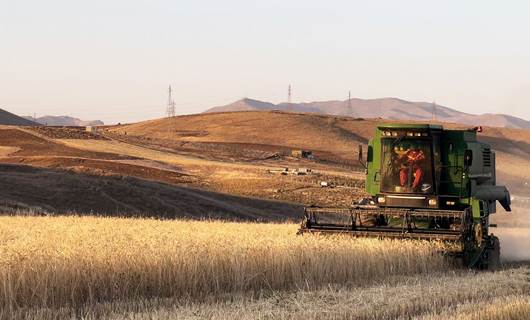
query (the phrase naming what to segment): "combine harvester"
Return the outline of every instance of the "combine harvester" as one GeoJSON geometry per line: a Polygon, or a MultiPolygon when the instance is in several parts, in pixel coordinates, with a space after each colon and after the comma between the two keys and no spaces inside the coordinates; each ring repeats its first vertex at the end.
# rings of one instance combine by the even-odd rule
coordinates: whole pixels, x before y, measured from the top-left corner
{"type": "Polygon", "coordinates": [[[366,191],[371,197],[360,201],[349,208],[331,208],[309,207],[305,209],[305,217],[299,232],[342,233],[360,237],[397,238],[402,239],[437,240],[453,244],[451,253],[461,258],[467,267],[482,269],[494,269],[499,265],[500,249],[499,239],[490,232],[489,216],[496,212],[496,200],[506,211],[510,211],[510,195],[505,186],[496,186],[495,155],[488,144],[476,141],[478,128],[467,130],[445,130],[441,125],[419,124],[388,124],[377,127],[374,138],[368,144],[367,161],[363,159],[362,145],[359,149],[359,160],[366,169],[366,191]]]}

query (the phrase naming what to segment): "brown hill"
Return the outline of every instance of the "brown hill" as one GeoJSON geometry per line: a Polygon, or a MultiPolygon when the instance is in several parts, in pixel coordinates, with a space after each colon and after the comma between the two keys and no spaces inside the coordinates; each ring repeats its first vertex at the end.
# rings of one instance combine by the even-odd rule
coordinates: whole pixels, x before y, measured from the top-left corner
{"type": "MultiPolygon", "coordinates": [[[[385,120],[362,120],[349,117],[328,116],[305,113],[290,113],[274,111],[252,111],[246,112],[211,113],[154,120],[111,128],[113,132],[150,139],[173,140],[182,143],[238,143],[240,148],[254,148],[259,145],[276,146],[278,150],[299,148],[313,150],[319,158],[355,164],[356,150],[359,143],[365,144],[373,133],[376,125],[385,120]]],[[[509,183],[514,189],[523,190],[524,183],[530,181],[530,130],[522,129],[485,127],[485,131],[479,136],[481,140],[491,143],[493,148],[497,153],[498,176],[501,181],[509,183]]],[[[460,127],[454,124],[444,124],[449,127],[460,127]]]]}
{"type": "Polygon", "coordinates": [[[16,115],[5,110],[1,109],[0,110],[0,125],[6,125],[27,126],[36,126],[41,125],[37,123],[16,115]]]}
{"type": "MultiPolygon", "coordinates": [[[[301,212],[291,203],[344,206],[363,195],[363,172],[355,161],[357,145],[366,143],[381,120],[362,120],[349,117],[319,115],[310,113],[291,113],[272,111],[251,111],[190,115],[110,127],[101,130],[99,135],[84,135],[72,134],[72,128],[32,128],[0,127],[0,162],[14,164],[3,171],[5,182],[1,199],[11,206],[41,207],[62,212],[73,210],[89,213],[92,207],[103,213],[134,214],[159,214],[163,216],[191,216],[201,218],[213,212],[212,217],[232,217],[254,219],[294,217],[301,212]],[[292,149],[308,149],[315,152],[316,161],[297,159],[289,156],[292,149]],[[313,173],[306,175],[283,175],[278,172],[284,169],[309,168],[313,173]],[[321,181],[331,182],[337,188],[320,188],[321,181]],[[253,206],[257,198],[265,199],[260,208],[253,206]],[[27,165],[40,170],[28,170],[27,165]],[[37,187],[39,192],[31,192],[37,187]]],[[[499,181],[507,183],[515,195],[530,195],[526,182],[530,180],[530,130],[498,128],[486,128],[479,138],[491,143],[497,155],[499,181]]]]}
{"type": "MultiPolygon", "coordinates": [[[[10,126],[0,126],[0,211],[5,213],[17,210],[66,214],[74,212],[84,214],[88,213],[125,216],[143,216],[201,218],[217,218],[255,220],[273,220],[298,219],[302,214],[300,205],[221,193],[214,190],[203,190],[196,188],[205,185],[203,173],[200,177],[192,165],[184,166],[174,165],[171,153],[157,152],[171,161],[152,160],[149,156],[131,152],[137,150],[151,150],[90,135],[64,135],[54,131],[71,130],[63,128],[29,129],[10,126]],[[118,144],[124,148],[121,153],[113,150],[99,150],[98,142],[104,146],[118,144]],[[96,150],[90,150],[69,146],[65,141],[79,141],[71,144],[85,146],[96,145],[96,150]],[[68,136],[69,139],[54,138],[68,136]]],[[[191,164],[198,162],[193,158],[184,158],[191,164]]]]}
{"type": "Polygon", "coordinates": [[[223,106],[211,108],[205,112],[248,111],[257,111],[276,110],[300,112],[310,112],[331,115],[344,115],[353,117],[372,118],[379,118],[397,120],[406,120],[431,121],[434,115],[438,121],[463,124],[474,126],[478,125],[495,127],[518,128],[530,128],[530,121],[508,115],[500,114],[486,114],[478,115],[466,113],[444,106],[425,102],[413,102],[395,98],[366,99],[352,98],[348,103],[348,100],[341,101],[337,100],[327,101],[321,101],[305,103],[285,103],[275,104],[246,98],[233,103],[223,106]]]}
{"type": "Polygon", "coordinates": [[[234,143],[241,144],[240,148],[254,148],[258,145],[265,146],[276,146],[278,150],[291,149],[307,149],[326,154],[332,154],[337,157],[345,159],[353,159],[353,149],[360,143],[365,143],[372,133],[377,120],[368,120],[360,121],[347,117],[334,117],[322,115],[296,113],[252,111],[247,112],[210,113],[153,120],[123,126],[113,127],[111,131],[123,134],[165,140],[173,140],[190,143],[212,143],[234,143]]]}

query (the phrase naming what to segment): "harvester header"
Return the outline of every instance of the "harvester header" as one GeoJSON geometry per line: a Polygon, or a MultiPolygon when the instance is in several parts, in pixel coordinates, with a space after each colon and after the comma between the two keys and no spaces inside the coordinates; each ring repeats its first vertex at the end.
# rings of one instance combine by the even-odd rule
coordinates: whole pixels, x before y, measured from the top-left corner
{"type": "Polygon", "coordinates": [[[361,145],[359,149],[359,160],[366,168],[366,193],[370,196],[346,208],[306,208],[304,220],[300,232],[333,232],[346,233],[356,236],[368,236],[397,238],[434,239],[458,243],[467,265],[480,268],[492,267],[498,263],[499,241],[495,236],[489,234],[489,216],[496,212],[496,201],[506,210],[510,211],[510,195],[505,186],[496,186],[495,155],[490,145],[477,140],[477,129],[461,130],[448,130],[439,125],[427,124],[382,124],[376,128],[374,137],[369,141],[365,159],[361,145]]]}

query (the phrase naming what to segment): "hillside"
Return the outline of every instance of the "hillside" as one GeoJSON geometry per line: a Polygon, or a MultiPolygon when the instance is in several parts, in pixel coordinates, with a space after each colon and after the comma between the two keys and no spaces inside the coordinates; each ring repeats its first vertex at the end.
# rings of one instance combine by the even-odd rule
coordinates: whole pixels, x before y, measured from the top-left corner
{"type": "Polygon", "coordinates": [[[8,125],[29,126],[35,126],[39,125],[39,124],[21,117],[2,109],[0,109],[0,125],[8,125]]]}
{"type": "MultiPolygon", "coordinates": [[[[113,175],[86,174],[86,171],[72,170],[44,169],[36,167],[6,164],[0,164],[0,172],[3,177],[0,181],[0,195],[3,199],[0,208],[5,213],[15,209],[30,210],[40,213],[66,214],[73,212],[80,214],[96,213],[105,215],[162,217],[167,218],[224,218],[230,220],[276,220],[299,219],[302,207],[278,202],[234,196],[152,181],[153,175],[146,179],[113,175]]],[[[100,166],[108,171],[108,166],[100,166]]]]}
{"type": "MultiPolygon", "coordinates": [[[[40,213],[44,212],[62,214],[74,212],[83,213],[95,213],[107,215],[203,218],[207,217],[249,220],[284,220],[290,218],[298,218],[301,214],[301,207],[295,204],[237,196],[197,188],[211,182],[204,182],[204,176],[190,163],[186,167],[175,165],[188,158],[158,152],[167,157],[151,159],[149,154],[134,153],[135,150],[151,151],[124,144],[120,153],[76,148],[75,145],[88,146],[92,143],[114,143],[100,137],[79,136],[71,140],[79,142],[71,143],[74,147],[69,146],[60,139],[54,139],[44,135],[50,133],[46,131],[0,126],[0,200],[0,211],[11,212],[15,210],[30,210],[40,213]]],[[[197,161],[200,166],[217,164],[197,161]]],[[[53,130],[65,130],[60,127],[53,130]]]]}
{"type": "Polygon", "coordinates": [[[110,128],[112,132],[136,136],[167,140],[169,139],[188,143],[221,143],[242,144],[240,148],[247,148],[261,146],[274,146],[278,151],[295,148],[308,149],[319,153],[332,154],[337,157],[345,159],[353,159],[353,149],[360,143],[366,143],[378,121],[372,120],[357,121],[348,117],[333,117],[322,115],[296,113],[252,111],[245,112],[211,113],[177,117],[169,119],[165,118],[110,128]]]}
{"type": "Polygon", "coordinates": [[[24,116],[25,119],[29,120],[34,121],[43,125],[52,126],[97,126],[104,125],[103,121],[97,120],[81,120],[81,119],[68,116],[51,116],[47,115],[45,116],[39,117],[35,119],[30,116],[24,116]]]}
{"type": "MultiPolygon", "coordinates": [[[[240,149],[262,148],[266,146],[280,153],[286,149],[298,148],[312,150],[318,159],[339,163],[355,164],[357,145],[366,143],[373,133],[375,126],[386,120],[362,120],[349,117],[339,117],[306,113],[292,113],[273,111],[250,111],[244,112],[210,113],[153,120],[123,126],[111,127],[111,132],[143,139],[166,141],[171,140],[177,142],[176,146],[193,146],[196,153],[207,152],[205,145],[212,151],[210,145],[234,144],[240,149]]],[[[492,144],[493,149],[497,152],[498,178],[502,182],[506,182],[515,189],[527,192],[521,186],[530,179],[530,156],[530,130],[524,129],[485,127],[485,131],[478,136],[481,140],[492,144]]],[[[449,127],[459,127],[454,124],[444,124],[449,127]]]]}
{"type": "Polygon", "coordinates": [[[411,120],[430,121],[435,113],[437,121],[463,124],[473,126],[480,125],[484,126],[514,128],[530,128],[530,121],[507,115],[501,114],[486,114],[478,115],[466,113],[447,107],[425,102],[413,102],[395,98],[365,99],[354,98],[350,100],[351,108],[350,110],[348,100],[342,101],[327,101],[303,103],[285,103],[275,104],[246,98],[227,105],[216,107],[207,110],[206,113],[215,112],[238,111],[256,111],[275,110],[301,112],[308,112],[332,115],[341,115],[364,118],[378,118],[398,120],[411,120]]]}
{"type": "MultiPolygon", "coordinates": [[[[48,210],[89,212],[96,194],[99,200],[96,209],[102,213],[140,214],[153,210],[159,215],[204,217],[200,212],[216,217],[265,218],[296,217],[302,205],[345,206],[364,195],[364,175],[355,158],[358,144],[366,145],[381,120],[363,120],[349,117],[273,111],[250,111],[244,112],[211,113],[160,119],[131,124],[106,127],[97,134],[74,134],[71,128],[49,127],[28,128],[0,127],[0,162],[11,165],[4,167],[5,183],[1,198],[12,207],[40,207],[48,210]],[[313,151],[316,160],[299,159],[291,156],[292,149],[307,149],[313,151]],[[62,193],[71,195],[71,201],[56,202],[62,193]],[[312,173],[299,175],[292,172],[301,168],[310,169],[312,173]],[[321,188],[321,181],[327,182],[335,188],[321,188]],[[263,206],[258,208],[257,198],[264,199],[263,206]],[[30,192],[36,185],[41,186],[38,192],[30,192]],[[291,173],[279,174],[287,169],[291,173]]],[[[497,154],[497,169],[499,182],[507,184],[514,195],[530,197],[530,130],[486,127],[479,139],[491,143],[497,154]]],[[[450,128],[458,125],[444,124],[450,128]]]]}

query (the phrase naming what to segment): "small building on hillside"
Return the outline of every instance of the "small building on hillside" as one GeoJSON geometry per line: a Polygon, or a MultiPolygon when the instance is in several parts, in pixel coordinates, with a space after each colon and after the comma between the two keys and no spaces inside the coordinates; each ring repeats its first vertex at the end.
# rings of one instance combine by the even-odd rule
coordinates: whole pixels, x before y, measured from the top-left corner
{"type": "Polygon", "coordinates": [[[312,151],[306,150],[296,149],[298,150],[293,150],[291,151],[291,155],[292,157],[301,158],[312,159],[314,158],[313,155],[312,151]]]}
{"type": "Polygon", "coordinates": [[[93,134],[97,133],[97,127],[95,126],[86,126],[85,129],[86,132],[95,133],[93,134]]]}

